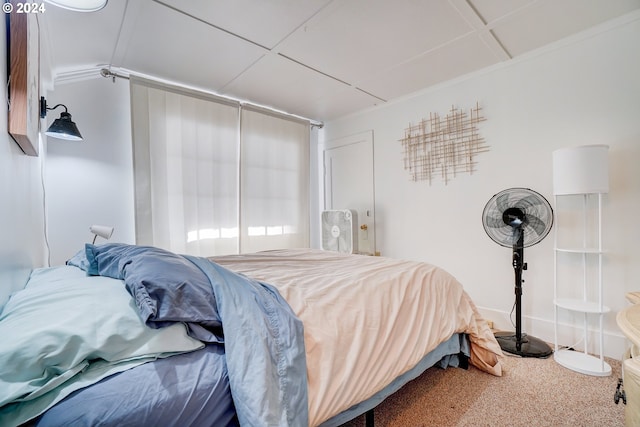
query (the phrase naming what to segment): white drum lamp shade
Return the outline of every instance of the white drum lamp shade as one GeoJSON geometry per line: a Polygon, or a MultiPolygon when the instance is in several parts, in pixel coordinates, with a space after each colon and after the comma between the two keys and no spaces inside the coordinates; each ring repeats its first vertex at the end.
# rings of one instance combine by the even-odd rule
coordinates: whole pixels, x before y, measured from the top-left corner
{"type": "Polygon", "coordinates": [[[608,193],[609,187],[608,145],[586,145],[575,147],[560,149],[553,152],[553,195],[585,194],[598,193],[608,193]]]}

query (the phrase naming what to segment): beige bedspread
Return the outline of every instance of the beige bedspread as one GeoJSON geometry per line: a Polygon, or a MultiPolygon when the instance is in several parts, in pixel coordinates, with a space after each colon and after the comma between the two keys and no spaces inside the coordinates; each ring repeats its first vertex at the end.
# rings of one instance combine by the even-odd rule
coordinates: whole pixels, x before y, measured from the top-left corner
{"type": "Polygon", "coordinates": [[[275,286],[303,322],[307,361],[310,426],[315,426],[375,394],[397,377],[415,366],[426,354],[455,333],[463,332],[469,335],[471,343],[471,364],[498,377],[502,374],[500,359],[502,352],[492,333],[459,282],[446,271],[430,264],[386,258],[344,254],[326,251],[305,249],[268,251],[254,254],[211,257],[213,261],[232,270],[275,286]]]}

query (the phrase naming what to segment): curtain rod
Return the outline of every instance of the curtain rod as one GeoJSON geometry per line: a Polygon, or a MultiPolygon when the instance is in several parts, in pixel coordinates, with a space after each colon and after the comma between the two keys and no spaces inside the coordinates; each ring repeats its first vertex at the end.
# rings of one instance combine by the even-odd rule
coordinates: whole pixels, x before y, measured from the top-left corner
{"type": "Polygon", "coordinates": [[[106,68],[102,68],[100,72],[101,76],[105,77],[106,78],[112,78],[115,83],[115,81],[116,76],[118,78],[122,78],[128,80],[129,80],[129,76],[127,76],[120,74],[115,73],[110,70],[106,68]]]}
{"type": "MultiPolygon", "coordinates": [[[[102,68],[100,72],[101,76],[107,78],[112,78],[114,83],[116,78],[122,78],[128,80],[130,80],[129,76],[112,72],[112,71],[106,68],[102,68]]],[[[324,127],[324,123],[312,121],[313,120],[302,118],[309,121],[309,125],[313,128],[314,127],[321,129],[324,127]]],[[[287,113],[283,113],[286,115],[297,117],[297,116],[287,113]]],[[[244,104],[254,105],[254,104],[243,102],[244,104]]],[[[266,108],[256,105],[254,106],[261,108],[266,108]]],[[[280,111],[279,113],[283,114],[280,111]]]]}

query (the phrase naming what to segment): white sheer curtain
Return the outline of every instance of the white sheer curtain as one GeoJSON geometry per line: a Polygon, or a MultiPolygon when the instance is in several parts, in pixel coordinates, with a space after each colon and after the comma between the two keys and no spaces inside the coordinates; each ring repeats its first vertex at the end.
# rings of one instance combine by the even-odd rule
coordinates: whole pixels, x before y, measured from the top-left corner
{"type": "Polygon", "coordinates": [[[157,87],[151,82],[133,79],[131,84],[134,145],[134,172],[136,193],[136,236],[138,244],[158,246],[180,253],[199,255],[229,254],[238,252],[238,106],[216,102],[206,98],[172,91],[162,87],[157,87]]]}
{"type": "Polygon", "coordinates": [[[240,245],[242,252],[253,252],[270,249],[300,247],[309,247],[309,123],[283,119],[259,110],[254,110],[243,107],[241,119],[241,217],[241,236],[240,245]]]}
{"type": "Polygon", "coordinates": [[[180,253],[204,256],[222,255],[265,249],[308,246],[309,125],[257,111],[243,111],[241,131],[240,104],[200,93],[171,87],[143,79],[131,77],[131,90],[136,208],[136,238],[138,244],[158,246],[180,253]],[[265,233],[256,235],[258,227],[264,227],[265,233]]]}

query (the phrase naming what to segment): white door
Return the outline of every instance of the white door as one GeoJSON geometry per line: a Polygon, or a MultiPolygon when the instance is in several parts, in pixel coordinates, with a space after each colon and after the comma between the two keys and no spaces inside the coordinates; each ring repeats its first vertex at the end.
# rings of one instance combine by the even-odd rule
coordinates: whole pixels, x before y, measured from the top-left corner
{"type": "Polygon", "coordinates": [[[357,211],[358,219],[358,252],[371,254],[375,254],[374,182],[373,159],[373,141],[371,131],[329,142],[324,152],[325,210],[352,209],[357,211]]]}

